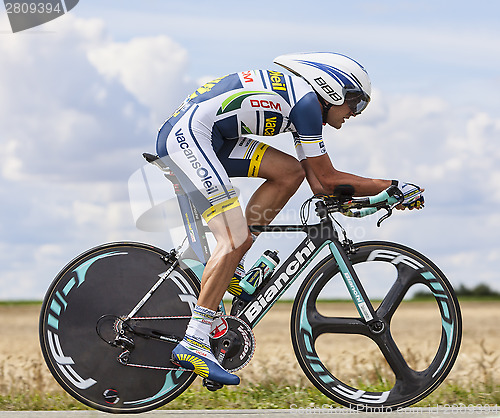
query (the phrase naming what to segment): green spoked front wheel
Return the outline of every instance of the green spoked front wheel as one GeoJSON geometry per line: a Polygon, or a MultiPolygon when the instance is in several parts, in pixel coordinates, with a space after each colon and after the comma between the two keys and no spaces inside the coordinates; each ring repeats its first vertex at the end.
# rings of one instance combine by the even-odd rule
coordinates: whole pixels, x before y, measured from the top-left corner
{"type": "Polygon", "coordinates": [[[375,326],[368,324],[353,310],[346,313],[340,304],[320,302],[329,286],[342,280],[337,264],[333,256],[326,257],[310,273],[299,290],[292,310],[291,331],[294,350],[299,363],[306,375],[317,388],[331,399],[343,405],[360,410],[393,410],[411,405],[424,398],[440,385],[451,370],[459,352],[462,323],[459,305],[451,285],[442,272],[428,259],[416,251],[398,244],[383,242],[366,242],[355,245],[356,252],[350,255],[351,262],[364,287],[377,281],[382,273],[392,283],[379,305],[374,307],[380,321],[375,326]],[[417,288],[427,296],[428,302],[418,304],[407,300],[417,288]]]}

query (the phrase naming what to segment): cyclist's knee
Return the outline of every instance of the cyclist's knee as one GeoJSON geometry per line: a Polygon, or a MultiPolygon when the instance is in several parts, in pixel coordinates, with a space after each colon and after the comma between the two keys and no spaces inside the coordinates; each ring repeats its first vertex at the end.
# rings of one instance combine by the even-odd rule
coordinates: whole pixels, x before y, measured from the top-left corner
{"type": "Polygon", "coordinates": [[[242,243],[240,250],[243,254],[244,254],[249,250],[253,243],[253,240],[249,230],[247,229],[247,234],[246,238],[242,243]]]}
{"type": "Polygon", "coordinates": [[[269,147],[264,156],[259,172],[259,176],[277,185],[281,191],[295,192],[305,178],[305,171],[300,162],[295,158],[288,154],[282,152],[273,148],[269,147]]]}
{"type": "Polygon", "coordinates": [[[223,213],[212,219],[208,224],[216,239],[221,251],[225,254],[233,252],[246,252],[250,247],[252,243],[252,238],[245,219],[239,207],[238,210],[234,210],[223,213]]]}
{"type": "Polygon", "coordinates": [[[212,257],[228,257],[239,261],[243,257],[250,247],[252,243],[252,239],[241,241],[239,246],[235,246],[235,240],[226,238],[218,241],[216,248],[212,253],[212,257]]]}
{"type": "Polygon", "coordinates": [[[304,180],[306,176],[305,170],[300,162],[297,162],[299,163],[295,165],[293,173],[293,180],[295,181],[294,185],[300,186],[304,180]]]}
{"type": "Polygon", "coordinates": [[[280,184],[285,187],[294,191],[298,188],[305,178],[306,174],[304,169],[299,161],[291,157],[280,171],[280,175],[276,179],[280,184]]]}
{"type": "Polygon", "coordinates": [[[252,238],[247,226],[243,228],[231,228],[228,232],[227,236],[225,236],[223,242],[221,242],[225,249],[224,253],[235,253],[236,255],[241,253],[241,256],[246,253],[251,246],[253,242],[252,238]]]}

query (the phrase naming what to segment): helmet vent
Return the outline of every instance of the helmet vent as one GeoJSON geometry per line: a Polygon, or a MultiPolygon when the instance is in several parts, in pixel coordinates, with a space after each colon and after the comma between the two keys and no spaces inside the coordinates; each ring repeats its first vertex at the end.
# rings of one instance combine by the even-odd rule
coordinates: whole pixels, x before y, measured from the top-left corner
{"type": "Polygon", "coordinates": [[[361,83],[357,77],[351,72],[350,74],[353,79],[354,77],[354,80],[358,83],[356,84],[361,85],[361,83]]]}

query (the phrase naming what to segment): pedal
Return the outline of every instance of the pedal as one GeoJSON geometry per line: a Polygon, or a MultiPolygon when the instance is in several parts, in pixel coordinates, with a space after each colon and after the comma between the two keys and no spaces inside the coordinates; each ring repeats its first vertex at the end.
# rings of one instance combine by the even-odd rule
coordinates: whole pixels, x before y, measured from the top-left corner
{"type": "Polygon", "coordinates": [[[207,388],[208,390],[213,392],[218,390],[222,388],[224,386],[223,384],[212,380],[207,378],[204,378],[203,381],[203,386],[207,388]]]}
{"type": "Polygon", "coordinates": [[[173,355],[171,355],[170,359],[169,359],[172,364],[176,366],[181,367],[181,366],[175,359],[173,355]]]}

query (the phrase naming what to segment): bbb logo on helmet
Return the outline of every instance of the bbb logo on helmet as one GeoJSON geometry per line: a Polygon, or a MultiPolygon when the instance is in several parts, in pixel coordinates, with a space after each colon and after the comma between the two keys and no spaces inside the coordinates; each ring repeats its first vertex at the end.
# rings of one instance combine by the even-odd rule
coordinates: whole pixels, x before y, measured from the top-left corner
{"type": "Polygon", "coordinates": [[[334,90],[322,77],[319,77],[314,79],[314,80],[318,85],[332,100],[337,101],[341,101],[342,97],[336,92],[334,90]]]}

